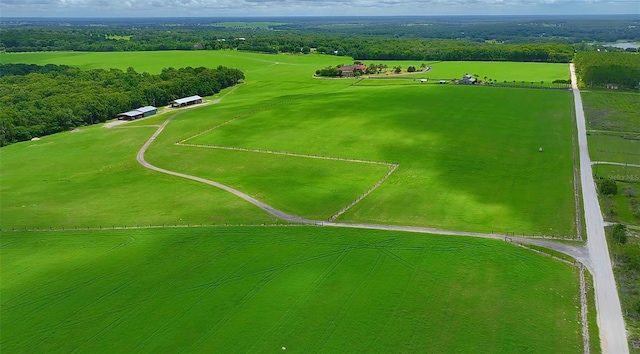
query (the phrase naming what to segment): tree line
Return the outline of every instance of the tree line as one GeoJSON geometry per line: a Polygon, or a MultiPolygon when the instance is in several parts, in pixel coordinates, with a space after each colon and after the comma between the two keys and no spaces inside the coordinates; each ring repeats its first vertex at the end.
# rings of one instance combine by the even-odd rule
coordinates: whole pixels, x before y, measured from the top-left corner
{"type": "Polygon", "coordinates": [[[357,60],[471,60],[494,61],[559,62],[570,62],[575,50],[571,45],[558,43],[508,43],[482,42],[463,39],[436,39],[400,38],[370,35],[357,36],[337,34],[281,32],[252,30],[237,33],[202,30],[176,30],[172,31],[144,30],[130,31],[122,30],[73,28],[67,29],[29,28],[25,29],[3,29],[0,33],[0,47],[9,52],[52,51],[96,51],[100,52],[123,51],[194,50],[217,50],[228,49],[266,53],[295,53],[308,54],[314,51],[325,54],[352,57],[357,60]]]}
{"type": "MultiPolygon", "coordinates": [[[[0,26],[8,29],[27,30],[38,29],[77,34],[117,31],[113,34],[127,36],[133,34],[140,37],[156,37],[160,33],[165,38],[185,37],[185,33],[200,34],[196,42],[207,41],[206,37],[217,36],[221,38],[252,37],[256,34],[265,33],[304,36],[312,35],[350,37],[370,37],[440,39],[460,39],[481,42],[488,40],[507,43],[557,42],[566,44],[615,42],[619,40],[640,41],[640,21],[636,15],[619,16],[484,16],[478,17],[456,16],[353,17],[345,17],[269,18],[269,25],[258,24],[266,19],[236,19],[242,21],[228,25],[216,18],[191,18],[173,19],[151,18],[105,18],[101,19],[81,18],[60,20],[43,18],[0,21],[0,26]]],[[[42,42],[56,40],[57,35],[52,38],[47,36],[41,38],[42,42]]],[[[79,40],[79,35],[72,42],[79,40]]]]}
{"type": "Polygon", "coordinates": [[[640,55],[630,53],[618,52],[582,52],[575,55],[574,61],[576,68],[576,72],[579,77],[581,82],[585,85],[599,87],[604,87],[608,84],[614,84],[623,89],[633,89],[640,86],[640,55]]]}
{"type": "Polygon", "coordinates": [[[84,71],[70,66],[49,64],[44,66],[21,64],[0,64],[0,147],[16,142],[68,130],[78,126],[102,122],[114,118],[117,114],[147,105],[162,106],[177,98],[193,95],[210,96],[227,87],[233,86],[245,78],[240,70],[219,66],[213,69],[203,67],[165,68],[158,74],[138,73],[131,67],[124,71],[117,69],[96,69],[84,71]]]}

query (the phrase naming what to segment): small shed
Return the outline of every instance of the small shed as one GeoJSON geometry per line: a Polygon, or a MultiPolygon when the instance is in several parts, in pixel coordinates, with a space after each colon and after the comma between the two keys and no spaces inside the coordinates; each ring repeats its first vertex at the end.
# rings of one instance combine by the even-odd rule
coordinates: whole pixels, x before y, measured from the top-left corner
{"type": "Polygon", "coordinates": [[[175,108],[178,107],[182,107],[197,104],[199,104],[203,102],[203,98],[197,95],[192,96],[178,99],[177,99],[171,102],[171,106],[175,108]]]}

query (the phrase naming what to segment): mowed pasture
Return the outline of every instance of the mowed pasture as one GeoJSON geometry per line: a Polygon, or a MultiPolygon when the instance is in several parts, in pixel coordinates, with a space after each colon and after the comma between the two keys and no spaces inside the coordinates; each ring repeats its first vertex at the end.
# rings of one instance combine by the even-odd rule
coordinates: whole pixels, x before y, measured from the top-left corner
{"type": "MultiPolygon", "coordinates": [[[[364,60],[363,63],[368,65],[373,64],[386,64],[388,67],[386,76],[391,77],[417,77],[428,78],[434,80],[445,80],[460,79],[464,74],[477,75],[479,79],[485,81],[490,78],[499,83],[504,81],[520,83],[523,81],[528,85],[532,82],[540,84],[541,80],[548,84],[555,80],[559,79],[564,80],[569,79],[568,65],[560,63],[531,63],[477,61],[473,62],[461,61],[435,61],[437,62],[404,61],[364,60]],[[409,66],[415,66],[419,71],[414,73],[408,74],[396,75],[392,74],[392,69],[396,66],[400,66],[404,73],[409,66]],[[420,71],[420,65],[423,64],[432,68],[427,71],[420,71]]],[[[342,64],[349,64],[345,60],[342,64]]]]}
{"type": "MultiPolygon", "coordinates": [[[[582,352],[578,271],[569,265],[501,241],[381,231],[293,226],[193,227],[198,224],[273,224],[279,221],[250,204],[212,187],[143,169],[135,160],[136,152],[170,113],[109,130],[97,125],[1,148],[0,249],[2,333],[0,345],[5,352],[282,352],[282,347],[295,352],[582,352]],[[74,227],[144,226],[148,224],[192,227],[87,231],[68,231],[74,227]],[[63,228],[67,231],[10,232],[6,229],[63,228]]],[[[416,225],[462,230],[568,234],[573,232],[570,98],[567,92],[431,85],[366,87],[352,86],[354,79],[316,79],[311,76],[316,69],[345,62],[348,58],[317,55],[267,55],[231,52],[194,52],[0,54],[0,62],[68,64],[85,68],[116,68],[155,72],[167,67],[227,65],[245,71],[246,81],[209,99],[223,99],[217,104],[185,111],[171,122],[147,152],[147,159],[158,166],[221,181],[293,214],[326,219],[381,179],[389,171],[390,165],[176,145],[180,142],[393,163],[400,166],[383,185],[337,220],[416,225]]],[[[469,62],[454,71],[478,73],[469,62]]],[[[525,75],[531,64],[521,63],[518,75],[525,75]]]]}
{"type": "Polygon", "coordinates": [[[640,133],[626,135],[618,133],[602,133],[592,132],[589,136],[589,142],[590,154],[593,161],[601,161],[634,164],[640,164],[640,133]]]}
{"type": "Polygon", "coordinates": [[[40,140],[21,143],[4,147],[0,150],[2,161],[0,192],[0,227],[5,230],[15,228],[43,229],[54,228],[132,226],[207,223],[205,224],[275,222],[273,218],[259,209],[223,191],[198,183],[162,175],[145,169],[136,162],[135,157],[140,147],[154,131],[154,127],[106,129],[97,125],[80,128],[78,132],[62,133],[44,137],[40,140]]]}
{"type": "Polygon", "coordinates": [[[365,230],[306,227],[213,227],[201,228],[19,233],[3,233],[0,241],[2,336],[0,343],[4,352],[281,352],[284,346],[287,352],[360,352],[569,353],[582,352],[577,270],[571,266],[501,241],[365,230]]]}
{"type": "Polygon", "coordinates": [[[640,110],[640,94],[636,93],[622,92],[591,91],[582,93],[585,112],[589,129],[615,131],[640,134],[640,115],[637,114],[640,110]]]}
{"type": "MultiPolygon", "coordinates": [[[[192,144],[336,157],[399,164],[398,170],[374,192],[341,217],[340,221],[432,226],[447,229],[571,235],[574,231],[570,103],[568,93],[559,91],[427,85],[409,86],[392,85],[383,87],[355,87],[277,105],[238,119],[184,142],[192,144]],[[528,111],[519,107],[536,107],[528,111]]],[[[290,186],[290,173],[258,179],[244,161],[264,159],[286,171],[293,158],[264,154],[191,147],[170,146],[161,143],[148,155],[154,163],[238,185],[254,193],[262,192],[266,199],[277,205],[288,204],[287,211],[304,215],[309,204],[321,203],[327,218],[346,204],[336,199],[315,198],[311,195],[282,194],[275,186],[290,186]],[[195,160],[226,161],[225,154],[237,155],[237,165],[245,170],[244,174],[228,173],[217,168],[204,171],[201,164],[178,159],[182,148],[195,160]]],[[[361,178],[361,169],[352,174],[340,175],[336,185],[348,184],[361,178]]],[[[207,111],[185,113],[176,120],[182,124],[207,111]]],[[[299,174],[296,182],[312,185],[315,178],[299,174]]],[[[295,158],[296,162],[313,166],[318,160],[295,158]]],[[[327,162],[337,167],[344,163],[327,162]]]]}
{"type": "MultiPolygon", "coordinates": [[[[572,235],[574,224],[571,169],[570,98],[567,92],[439,85],[383,87],[351,87],[354,79],[316,79],[311,76],[316,69],[345,62],[349,58],[319,55],[269,55],[224,51],[99,53],[21,53],[0,55],[1,62],[56,63],[90,68],[133,67],[140,71],[158,72],[165,67],[228,65],[245,71],[245,83],[218,96],[225,96],[219,104],[188,111],[172,121],[147,153],[149,161],[161,167],[191,173],[226,183],[289,212],[313,218],[327,218],[363,194],[388,172],[388,166],[255,153],[175,146],[179,142],[235,118],[242,118],[188,142],[397,163],[401,166],[384,184],[338,220],[429,226],[460,230],[572,235]]],[[[140,173],[180,184],[198,185],[137,168],[134,153],[154,129],[138,128],[129,133],[138,136],[125,152],[94,146],[90,137],[77,147],[62,144],[59,150],[39,155],[29,153],[31,143],[21,143],[3,150],[3,163],[29,156],[32,164],[13,163],[11,186],[4,183],[7,169],[2,168],[3,192],[9,190],[16,198],[2,199],[2,211],[12,207],[13,216],[3,219],[3,227],[30,226],[29,206],[51,211],[58,203],[46,184],[38,183],[37,192],[30,192],[35,182],[23,183],[19,180],[46,179],[68,172],[52,166],[65,166],[65,156],[78,155],[99,165],[102,153],[127,166],[127,180],[101,179],[99,167],[90,169],[96,179],[127,190],[126,197],[116,193],[101,193],[96,205],[113,205],[89,226],[130,223],[140,212],[123,217],[116,210],[125,197],[142,204],[148,195],[174,194],[184,204],[190,204],[191,194],[180,195],[170,188],[159,188],[140,173]],[[144,183],[153,193],[131,186],[144,183]]],[[[190,214],[186,217],[166,217],[166,223],[208,223],[229,221],[265,222],[270,217],[238,213],[225,207],[228,197],[193,206],[192,210],[214,210],[215,215],[176,207],[183,204],[146,203],[149,211],[159,217],[146,217],[140,224],[161,223],[165,214],[190,214]]],[[[39,227],[84,226],[91,209],[84,208],[88,199],[82,197],[87,189],[100,194],[100,182],[93,185],[68,183],[65,192],[65,214],[38,219],[39,227]],[[69,210],[87,210],[76,217],[69,210]]],[[[555,77],[562,66],[531,63],[459,63],[434,63],[450,66],[452,71],[475,72],[477,67],[505,67],[514,80],[524,79],[534,68],[547,69],[547,77],[555,77]]],[[[118,135],[105,132],[105,146],[119,145],[118,135]]],[[[130,126],[159,125],[157,117],[130,126]]],[[[88,173],[82,164],[68,162],[80,174],[88,173]]],[[[72,133],[64,133],[54,138],[62,142],[72,133]]],[[[94,134],[100,135],[106,129],[96,128],[94,134]]]]}

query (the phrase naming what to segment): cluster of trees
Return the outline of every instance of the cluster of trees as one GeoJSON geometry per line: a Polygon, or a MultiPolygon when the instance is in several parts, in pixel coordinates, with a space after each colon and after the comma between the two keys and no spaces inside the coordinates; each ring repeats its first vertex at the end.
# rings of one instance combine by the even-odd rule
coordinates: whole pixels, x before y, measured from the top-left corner
{"type": "Polygon", "coordinates": [[[114,118],[117,114],[146,105],[162,106],[177,98],[193,95],[209,96],[244,79],[244,74],[239,70],[220,66],[214,69],[189,67],[180,69],[170,68],[163,69],[160,74],[138,73],[132,67],[124,71],[117,69],[97,69],[85,71],[67,66],[48,65],[44,66],[17,64],[0,64],[0,107],[0,146],[62,131],[83,125],[101,122],[114,118]]]}
{"type": "Polygon", "coordinates": [[[343,55],[350,56],[357,60],[421,60],[428,61],[445,60],[467,61],[471,60],[482,61],[509,61],[532,62],[570,62],[574,54],[574,48],[566,44],[548,43],[510,44],[482,43],[460,40],[433,40],[411,39],[375,38],[352,38],[337,42],[328,41],[321,46],[317,47],[317,51],[321,53],[343,55]]]}
{"type": "MultiPolygon", "coordinates": [[[[389,67],[385,64],[377,64],[373,63],[363,69],[355,68],[354,71],[354,76],[359,76],[364,74],[369,75],[379,74],[388,72],[389,67]]],[[[315,75],[325,77],[338,77],[342,76],[342,72],[338,69],[345,66],[341,64],[334,67],[330,66],[322,69],[316,70],[315,75]]],[[[396,66],[391,68],[392,72],[398,74],[402,72],[402,66],[396,66]]],[[[418,69],[414,66],[409,66],[407,69],[407,73],[416,72],[418,69]]],[[[419,66],[420,70],[426,70],[427,65],[423,63],[419,66]]],[[[355,61],[353,65],[363,65],[363,62],[359,61],[355,61]]]]}
{"type": "Polygon", "coordinates": [[[342,76],[342,74],[338,67],[334,67],[330,66],[325,68],[317,70],[316,70],[315,74],[316,76],[327,77],[338,77],[342,76]]]}
{"type": "Polygon", "coordinates": [[[632,89],[640,86],[640,56],[635,54],[620,52],[581,52],[576,55],[574,60],[576,67],[576,72],[583,84],[591,86],[602,87],[609,83],[616,84],[625,89],[632,89]]]}

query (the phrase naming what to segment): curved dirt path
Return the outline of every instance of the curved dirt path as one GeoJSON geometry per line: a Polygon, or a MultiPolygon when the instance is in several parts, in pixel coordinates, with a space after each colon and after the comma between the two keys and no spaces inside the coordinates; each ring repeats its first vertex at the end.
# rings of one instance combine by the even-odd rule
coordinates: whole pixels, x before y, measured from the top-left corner
{"type": "MultiPolygon", "coordinates": [[[[580,101],[578,107],[579,91],[574,91],[576,95],[576,104],[580,149],[582,183],[589,240],[587,247],[554,242],[549,240],[517,237],[511,237],[503,235],[456,231],[422,227],[386,225],[359,223],[342,223],[307,219],[283,212],[240,191],[220,183],[203,178],[161,168],[147,162],[144,155],[148,149],[169,123],[183,112],[177,112],[169,117],[154,133],[145,143],[137,153],[137,161],[144,167],[154,171],[206,184],[226,191],[256,206],[277,218],[290,222],[317,226],[399,231],[454,236],[474,237],[507,241],[515,244],[532,245],[548,248],[569,256],[590,269],[594,276],[601,344],[603,353],[616,353],[627,354],[628,350],[620,306],[604,237],[602,216],[597,201],[586,145],[586,135],[584,127],[584,116],[580,101]],[[599,229],[603,232],[601,237],[593,236],[593,227],[591,213],[596,212],[600,217],[599,229]],[[586,188],[587,184],[594,190],[587,196],[586,188]],[[585,183],[585,176],[591,179],[591,184],[585,183]],[[586,151],[587,162],[583,160],[586,151]],[[585,170],[584,166],[588,166],[588,174],[585,170]],[[594,209],[592,205],[594,199],[596,204],[594,209]]],[[[583,320],[583,332],[587,330],[583,320]]],[[[587,346],[584,352],[588,352],[587,346]]]]}
{"type": "Polygon", "coordinates": [[[183,178],[192,180],[213,186],[222,189],[239,197],[264,210],[270,214],[286,221],[305,223],[315,223],[314,221],[290,215],[280,211],[242,192],[222,184],[206,179],[178,172],[168,170],[152,165],[145,160],[144,154],[150,146],[169,123],[176,117],[183,113],[184,112],[178,112],[170,116],[154,133],[138,152],[136,157],[138,162],[144,167],[158,172],[183,178]]]}
{"type": "Polygon", "coordinates": [[[570,64],[571,79],[574,96],[580,159],[580,171],[587,237],[587,244],[592,272],[594,276],[594,283],[598,322],[602,352],[606,354],[625,354],[629,353],[623,317],[605,235],[604,222],[599,203],[592,172],[592,165],[587,144],[586,125],[583,107],[579,89],[577,83],[574,64],[570,64]]]}
{"type": "Polygon", "coordinates": [[[570,256],[586,266],[591,267],[585,247],[553,242],[548,240],[506,236],[507,235],[468,232],[422,227],[387,225],[359,223],[343,223],[303,218],[283,212],[240,191],[220,183],[203,178],[161,168],[147,162],[144,155],[150,146],[172,120],[184,112],[184,111],[171,115],[154,133],[145,143],[138,152],[136,157],[138,162],[144,167],[154,171],[203,183],[226,191],[254,205],[275,217],[285,221],[309,225],[350,228],[399,231],[454,236],[462,236],[501,240],[544,247],[557,251],[570,256]]]}

